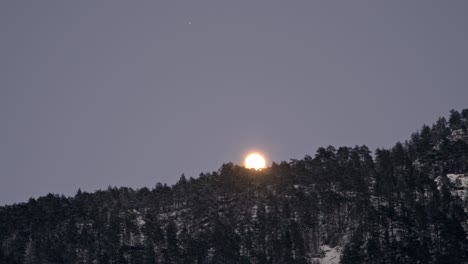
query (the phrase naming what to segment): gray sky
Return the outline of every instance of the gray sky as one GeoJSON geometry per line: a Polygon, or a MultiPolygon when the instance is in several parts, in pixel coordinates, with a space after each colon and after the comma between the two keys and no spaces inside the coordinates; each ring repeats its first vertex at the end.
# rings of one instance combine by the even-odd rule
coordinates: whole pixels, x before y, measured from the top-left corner
{"type": "Polygon", "coordinates": [[[468,1],[251,1],[0,1],[0,204],[19,202],[51,192],[73,195],[79,187],[89,192],[109,186],[152,187],[159,181],[173,184],[183,174],[196,177],[201,172],[217,170],[223,162],[240,163],[245,153],[252,149],[261,150],[270,160],[280,161],[315,153],[318,146],[367,145],[371,148],[389,147],[399,140],[405,140],[424,123],[431,124],[439,116],[446,116],[449,110],[468,107],[468,1]]]}

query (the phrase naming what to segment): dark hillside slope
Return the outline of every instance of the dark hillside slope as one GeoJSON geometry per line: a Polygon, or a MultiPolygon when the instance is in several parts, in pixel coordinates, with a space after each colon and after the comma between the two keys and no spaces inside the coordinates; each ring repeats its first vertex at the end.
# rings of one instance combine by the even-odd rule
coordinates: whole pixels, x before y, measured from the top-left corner
{"type": "Polygon", "coordinates": [[[357,263],[467,263],[466,216],[463,200],[453,194],[454,186],[446,174],[463,174],[468,172],[468,108],[461,112],[451,111],[449,121],[441,117],[432,127],[424,126],[405,143],[397,143],[392,149],[377,149],[374,157],[366,146],[319,148],[314,156],[288,162],[274,163],[269,168],[259,171],[250,170],[230,163],[225,164],[216,172],[202,174],[196,179],[182,177],[173,187],[158,183],[153,189],[112,188],[92,193],[80,192],[69,198],[52,194],[20,204],[0,207],[0,263],[282,263],[335,263],[340,259],[342,264],[357,263]]]}

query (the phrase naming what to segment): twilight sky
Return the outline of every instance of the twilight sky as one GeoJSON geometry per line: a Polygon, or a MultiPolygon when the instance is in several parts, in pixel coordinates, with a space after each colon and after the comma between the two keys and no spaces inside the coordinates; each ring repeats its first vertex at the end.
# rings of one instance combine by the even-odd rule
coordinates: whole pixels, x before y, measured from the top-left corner
{"type": "Polygon", "coordinates": [[[223,162],[240,163],[244,154],[254,149],[264,152],[271,162],[313,155],[319,146],[367,145],[372,149],[392,146],[397,140],[405,140],[424,123],[430,124],[453,108],[459,110],[468,106],[468,1],[328,1],[218,1],[0,1],[0,205],[24,201],[50,192],[71,195],[78,189],[92,191],[110,186],[152,187],[159,181],[174,184],[181,175],[196,176],[201,172],[217,170],[223,162]]]}

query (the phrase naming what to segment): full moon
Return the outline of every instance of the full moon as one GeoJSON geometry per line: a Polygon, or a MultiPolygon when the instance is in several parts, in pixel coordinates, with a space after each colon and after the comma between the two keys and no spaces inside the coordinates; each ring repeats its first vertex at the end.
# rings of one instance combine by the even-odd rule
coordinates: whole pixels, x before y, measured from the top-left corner
{"type": "Polygon", "coordinates": [[[244,162],[245,167],[250,169],[252,168],[256,170],[262,169],[266,167],[266,163],[265,159],[261,154],[257,153],[252,153],[248,155],[247,155],[244,162]]]}

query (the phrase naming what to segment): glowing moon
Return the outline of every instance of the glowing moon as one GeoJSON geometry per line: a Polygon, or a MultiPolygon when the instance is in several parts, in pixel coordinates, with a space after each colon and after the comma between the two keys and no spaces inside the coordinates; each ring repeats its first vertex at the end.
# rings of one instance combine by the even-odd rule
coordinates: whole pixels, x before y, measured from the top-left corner
{"type": "Polygon", "coordinates": [[[261,154],[257,153],[252,153],[246,156],[244,163],[245,167],[250,169],[252,168],[257,170],[262,169],[266,167],[266,163],[265,159],[261,154]]]}

